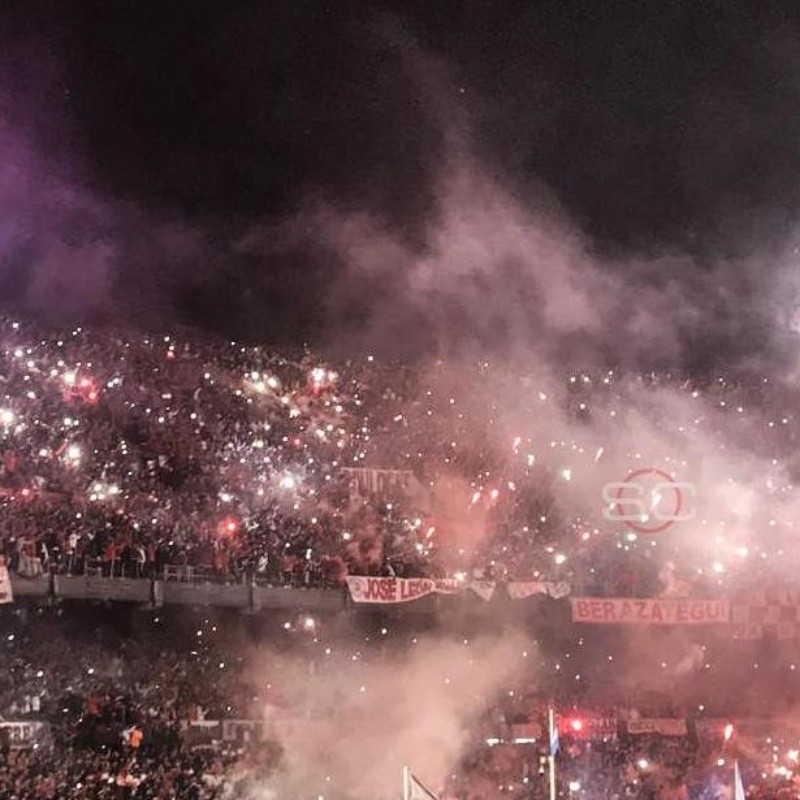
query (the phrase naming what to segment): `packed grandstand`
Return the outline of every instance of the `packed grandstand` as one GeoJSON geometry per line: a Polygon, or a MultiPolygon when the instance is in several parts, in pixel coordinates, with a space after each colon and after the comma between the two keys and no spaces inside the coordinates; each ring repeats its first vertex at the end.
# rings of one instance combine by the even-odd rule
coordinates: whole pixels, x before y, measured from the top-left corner
{"type": "Polygon", "coordinates": [[[343,362],[308,352],[288,357],[254,346],[182,336],[82,330],[52,331],[7,318],[0,325],[0,540],[13,585],[67,578],[279,587],[293,600],[261,614],[209,608],[81,604],[50,591],[33,601],[20,592],[0,610],[0,798],[394,797],[402,790],[389,753],[410,764],[437,796],[467,800],[548,797],[551,752],[561,797],[720,797],[735,790],[734,764],[753,797],[793,797],[800,735],[790,713],[798,678],[793,488],[796,395],[788,385],[746,375],[697,380],[685,375],[626,375],[614,371],[544,374],[540,365],[434,361],[413,366],[382,362],[369,354],[343,362]],[[674,495],[672,512],[624,516],[606,512],[624,509],[623,484],[641,472],[655,473],[674,495]],[[437,591],[454,608],[469,589],[486,611],[477,619],[439,612],[409,618],[419,595],[437,591]],[[316,617],[303,614],[303,592],[312,588],[350,598],[349,611],[316,617]],[[336,730],[365,728],[337,749],[336,730]]]}

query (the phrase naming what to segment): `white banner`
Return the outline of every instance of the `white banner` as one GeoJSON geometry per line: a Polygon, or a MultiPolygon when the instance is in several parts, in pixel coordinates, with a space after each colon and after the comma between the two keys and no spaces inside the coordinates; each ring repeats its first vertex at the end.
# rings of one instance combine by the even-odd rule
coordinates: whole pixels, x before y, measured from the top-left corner
{"type": "Polygon", "coordinates": [[[496,583],[492,581],[480,580],[473,580],[468,582],[467,586],[482,599],[487,602],[491,600],[494,594],[496,586],[496,583]]]}
{"type": "Polygon", "coordinates": [[[513,599],[525,599],[538,594],[545,594],[553,598],[557,599],[565,597],[570,594],[571,588],[569,584],[544,581],[534,581],[530,582],[513,582],[508,584],[508,590],[509,596],[513,599]]]}
{"type": "MultiPolygon", "coordinates": [[[[21,551],[17,568],[18,574],[23,577],[33,579],[43,576],[43,566],[40,558],[28,555],[21,551]]],[[[0,588],[3,586],[0,583],[0,588]]]]}
{"type": "Polygon", "coordinates": [[[489,581],[464,582],[453,579],[435,579],[425,578],[407,579],[392,577],[349,576],[346,580],[351,598],[355,603],[369,603],[384,604],[408,602],[432,594],[456,594],[467,588],[471,589],[483,599],[488,601],[493,594],[495,586],[489,581]]]}
{"type": "Polygon", "coordinates": [[[9,743],[12,748],[29,747],[46,739],[49,734],[50,728],[49,724],[44,722],[35,722],[23,721],[21,722],[0,722],[0,728],[8,737],[9,743]]]}
{"type": "MultiPolygon", "coordinates": [[[[731,718],[700,718],[694,720],[695,727],[698,737],[703,738],[724,740],[726,727],[731,724],[731,718]]],[[[741,726],[741,722],[737,724],[737,728],[741,726]]]]}
{"type": "Polygon", "coordinates": [[[222,721],[222,738],[226,741],[236,741],[245,742],[253,740],[261,740],[263,737],[263,722],[259,720],[249,720],[235,719],[222,721]]]}
{"type": "Polygon", "coordinates": [[[361,497],[375,497],[384,498],[412,493],[418,489],[420,485],[412,471],[408,470],[357,468],[343,468],[344,472],[350,477],[352,493],[361,497]]]}
{"type": "Polygon", "coordinates": [[[0,557],[0,604],[7,603],[11,603],[13,600],[13,596],[11,584],[7,566],[6,566],[4,558],[0,557]]]}
{"type": "Polygon", "coordinates": [[[730,605],[729,600],[672,599],[653,598],[645,599],[635,599],[571,598],[573,622],[596,624],[636,624],[691,625],[729,623],[730,605]]]}
{"type": "Polygon", "coordinates": [[[681,718],[641,718],[636,720],[630,719],[627,722],[627,729],[629,734],[634,735],[657,734],[665,736],[687,736],[687,728],[685,719],[681,718]]]}
{"type": "Polygon", "coordinates": [[[613,716],[602,716],[589,711],[576,716],[570,715],[559,716],[558,723],[559,730],[562,735],[580,739],[603,739],[612,738],[617,735],[617,719],[613,716]]]}

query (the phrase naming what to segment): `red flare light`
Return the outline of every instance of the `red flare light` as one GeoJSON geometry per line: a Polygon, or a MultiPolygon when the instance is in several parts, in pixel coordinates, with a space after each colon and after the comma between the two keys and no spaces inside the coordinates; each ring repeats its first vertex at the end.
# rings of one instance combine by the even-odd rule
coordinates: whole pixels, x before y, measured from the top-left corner
{"type": "Polygon", "coordinates": [[[239,530],[240,524],[238,520],[229,516],[220,523],[220,533],[227,536],[234,536],[239,530]]]}

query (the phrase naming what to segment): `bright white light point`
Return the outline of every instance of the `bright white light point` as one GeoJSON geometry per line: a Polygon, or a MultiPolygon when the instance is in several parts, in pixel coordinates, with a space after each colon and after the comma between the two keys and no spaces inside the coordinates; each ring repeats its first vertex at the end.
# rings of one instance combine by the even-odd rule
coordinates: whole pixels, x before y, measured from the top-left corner
{"type": "Polygon", "coordinates": [[[565,481],[571,481],[572,477],[572,470],[568,468],[561,470],[561,474],[565,481]]]}
{"type": "Polygon", "coordinates": [[[637,766],[641,769],[647,769],[649,765],[649,763],[646,759],[642,758],[637,761],[637,766]]]}
{"type": "Polygon", "coordinates": [[[557,565],[561,565],[565,563],[567,559],[566,555],[561,553],[559,553],[554,556],[554,560],[557,565]]]}
{"type": "Polygon", "coordinates": [[[719,562],[715,562],[712,566],[713,571],[718,574],[724,573],[725,569],[725,568],[723,564],[719,562]]]}
{"type": "Polygon", "coordinates": [[[733,734],[734,729],[733,725],[729,723],[725,725],[724,732],[724,739],[726,742],[730,740],[733,734]]]}
{"type": "Polygon", "coordinates": [[[297,482],[293,476],[289,475],[285,475],[280,482],[281,487],[287,489],[291,490],[296,488],[297,482]]]}
{"type": "Polygon", "coordinates": [[[741,547],[736,550],[736,554],[741,557],[747,557],[749,553],[749,549],[745,546],[744,546],[742,547],[741,547]]]}
{"type": "Polygon", "coordinates": [[[637,537],[636,533],[630,532],[626,535],[626,537],[627,541],[632,542],[636,541],[638,537],[637,537]]]}
{"type": "Polygon", "coordinates": [[[12,411],[7,409],[2,409],[0,412],[0,423],[7,426],[12,424],[14,420],[14,415],[12,411]]]}
{"type": "Polygon", "coordinates": [[[569,790],[573,792],[577,792],[581,789],[581,785],[579,781],[570,781],[569,784],[569,790]]]}

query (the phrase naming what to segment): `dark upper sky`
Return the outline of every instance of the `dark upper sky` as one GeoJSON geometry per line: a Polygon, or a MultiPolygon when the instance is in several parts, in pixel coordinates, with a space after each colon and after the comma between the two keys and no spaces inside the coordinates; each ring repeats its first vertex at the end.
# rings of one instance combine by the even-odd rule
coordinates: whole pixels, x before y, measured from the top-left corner
{"type": "MultiPolygon", "coordinates": [[[[474,158],[525,205],[545,193],[586,236],[588,249],[607,258],[676,250],[696,258],[700,270],[710,259],[747,257],[752,249],[791,238],[800,194],[800,9],[795,3],[681,2],[387,2],[383,4],[182,0],[29,0],[5,5],[0,15],[0,105],[6,133],[35,155],[36,168],[22,177],[34,183],[45,173],[59,175],[80,194],[84,207],[59,223],[84,244],[94,238],[113,243],[113,289],[118,299],[139,281],[159,284],[136,311],[195,325],[214,331],[296,342],[313,336],[326,325],[319,309],[330,282],[337,279],[336,259],[317,252],[311,230],[300,245],[281,246],[267,258],[236,246],[252,228],[282,225],[306,205],[321,200],[344,212],[369,211],[411,247],[425,247],[426,233],[436,222],[438,167],[453,148],[452,130],[474,158]],[[150,253],[142,248],[148,221],[203,233],[188,247],[150,253]]],[[[6,300],[25,307],[37,248],[4,244],[0,287],[6,300]]],[[[36,209],[38,231],[53,214],[36,209]]]]}

